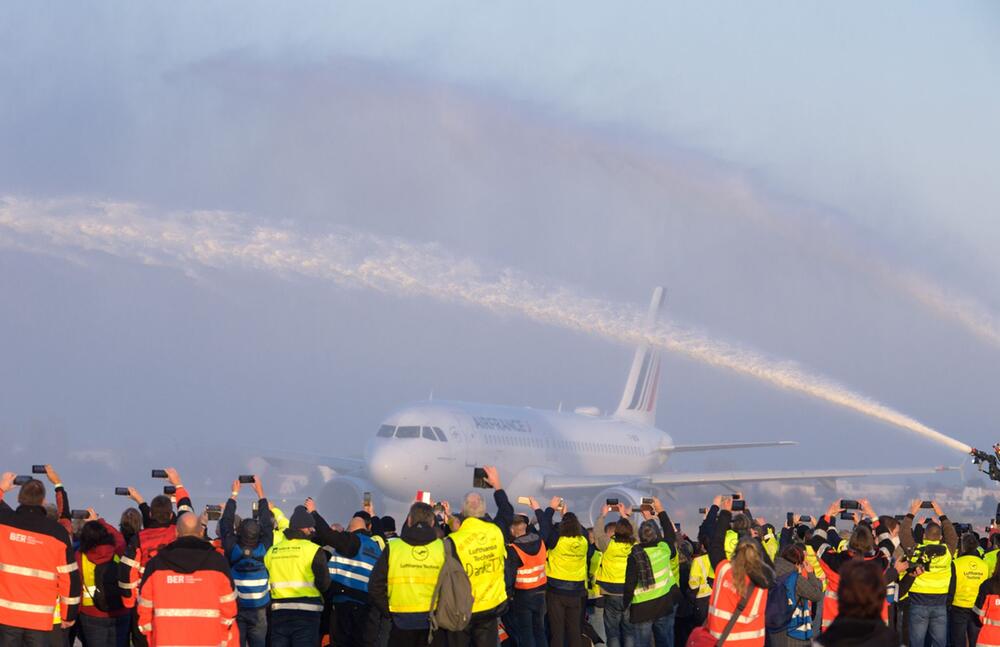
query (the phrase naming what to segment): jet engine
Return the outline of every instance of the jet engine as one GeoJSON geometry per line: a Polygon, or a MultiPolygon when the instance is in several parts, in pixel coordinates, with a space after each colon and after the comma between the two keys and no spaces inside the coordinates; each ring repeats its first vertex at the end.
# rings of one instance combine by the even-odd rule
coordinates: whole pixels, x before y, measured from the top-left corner
{"type": "Polygon", "coordinates": [[[372,492],[373,502],[377,512],[383,510],[383,499],[371,482],[361,477],[337,475],[330,479],[323,487],[316,501],[317,509],[328,523],[340,523],[346,525],[354,513],[362,508],[364,492],[372,492]]]}
{"type": "MultiPolygon", "coordinates": [[[[590,522],[592,525],[598,519],[604,506],[605,506],[607,499],[617,499],[621,503],[637,510],[641,504],[642,498],[652,496],[651,492],[637,490],[633,488],[623,487],[613,487],[600,492],[593,500],[590,506],[591,517],[590,522]]],[[[612,514],[613,519],[617,519],[616,515],[612,514]]],[[[595,531],[604,529],[595,529],[595,531]]]]}

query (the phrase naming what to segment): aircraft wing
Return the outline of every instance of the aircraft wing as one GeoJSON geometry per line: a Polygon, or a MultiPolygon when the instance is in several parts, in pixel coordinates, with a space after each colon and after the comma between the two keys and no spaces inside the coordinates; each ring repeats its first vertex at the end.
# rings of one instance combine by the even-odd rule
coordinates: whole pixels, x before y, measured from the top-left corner
{"type": "Polygon", "coordinates": [[[314,467],[318,465],[322,465],[330,468],[341,474],[351,474],[363,471],[366,462],[360,457],[326,456],[309,453],[279,450],[277,451],[266,451],[261,456],[268,464],[279,469],[300,469],[304,467],[314,467]]]}
{"type": "Polygon", "coordinates": [[[732,449],[745,449],[784,446],[793,446],[799,444],[794,441],[769,441],[767,442],[754,442],[732,443],[708,444],[680,445],[661,447],[660,451],[671,453],[682,452],[693,452],[732,449]]]}
{"type": "Polygon", "coordinates": [[[734,484],[773,481],[830,481],[842,478],[859,478],[875,476],[928,475],[957,470],[957,467],[921,467],[919,468],[901,468],[845,470],[783,471],[740,472],[685,472],[654,474],[646,476],[624,475],[594,476],[575,476],[553,475],[545,476],[544,489],[551,492],[579,489],[597,489],[624,486],[664,485],[669,486],[687,486],[711,484],[734,484]]]}

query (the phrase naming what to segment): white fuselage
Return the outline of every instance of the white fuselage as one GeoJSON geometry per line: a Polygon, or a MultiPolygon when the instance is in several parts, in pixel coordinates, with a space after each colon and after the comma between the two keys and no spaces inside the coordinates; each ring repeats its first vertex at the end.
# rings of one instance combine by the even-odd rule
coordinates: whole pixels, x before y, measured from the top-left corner
{"type": "Polygon", "coordinates": [[[418,490],[429,491],[435,499],[459,497],[472,488],[473,467],[488,465],[497,466],[505,487],[512,496],[540,496],[545,475],[622,475],[624,481],[655,472],[664,462],[672,443],[669,436],[658,429],[619,419],[586,413],[550,411],[472,403],[429,401],[408,406],[390,415],[367,445],[365,456],[369,478],[389,497],[408,502],[418,490]]]}

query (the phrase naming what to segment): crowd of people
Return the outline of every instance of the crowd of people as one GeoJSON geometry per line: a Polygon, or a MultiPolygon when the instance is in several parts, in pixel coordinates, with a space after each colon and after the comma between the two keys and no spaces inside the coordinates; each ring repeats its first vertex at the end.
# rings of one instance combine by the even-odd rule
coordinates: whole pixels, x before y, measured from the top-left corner
{"type": "Polygon", "coordinates": [[[778,526],[752,514],[740,494],[716,497],[693,538],[679,532],[659,499],[651,496],[635,509],[610,498],[591,529],[557,496],[544,507],[529,497],[525,514],[516,514],[495,468],[484,468],[497,513],[491,517],[481,490],[468,492],[457,512],[446,502],[414,502],[398,529],[394,518],[378,515],[367,499],[344,526],[324,520],[311,498],[286,513],[267,500],[259,476],[236,479],[226,504],[196,512],[176,470],[164,470],[170,486],[147,503],[134,487],[124,492],[134,501],[114,526],[91,509],[71,510],[65,485],[51,466],[43,467],[52,491],[40,480],[4,473],[0,479],[0,646],[30,646],[334,646],[569,647],[603,643],[613,647],[894,646],[935,647],[1000,646],[1000,575],[996,568],[1000,536],[951,521],[934,502],[915,501],[906,515],[878,515],[867,501],[836,501],[818,518],[789,513],[778,526]],[[257,494],[250,516],[237,516],[237,499],[244,484],[257,494]],[[16,507],[7,499],[17,486],[16,507]]]}

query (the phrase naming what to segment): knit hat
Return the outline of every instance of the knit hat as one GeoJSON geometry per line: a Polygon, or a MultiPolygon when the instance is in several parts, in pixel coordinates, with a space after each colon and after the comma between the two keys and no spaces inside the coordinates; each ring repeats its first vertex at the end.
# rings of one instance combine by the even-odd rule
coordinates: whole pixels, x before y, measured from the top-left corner
{"type": "Polygon", "coordinates": [[[383,516],[381,519],[382,528],[384,532],[396,532],[396,522],[394,518],[390,516],[383,516]]]}
{"type": "Polygon", "coordinates": [[[294,511],[289,521],[289,527],[294,530],[311,529],[315,528],[315,523],[312,515],[308,512],[304,506],[300,505],[295,507],[294,511]]]}

